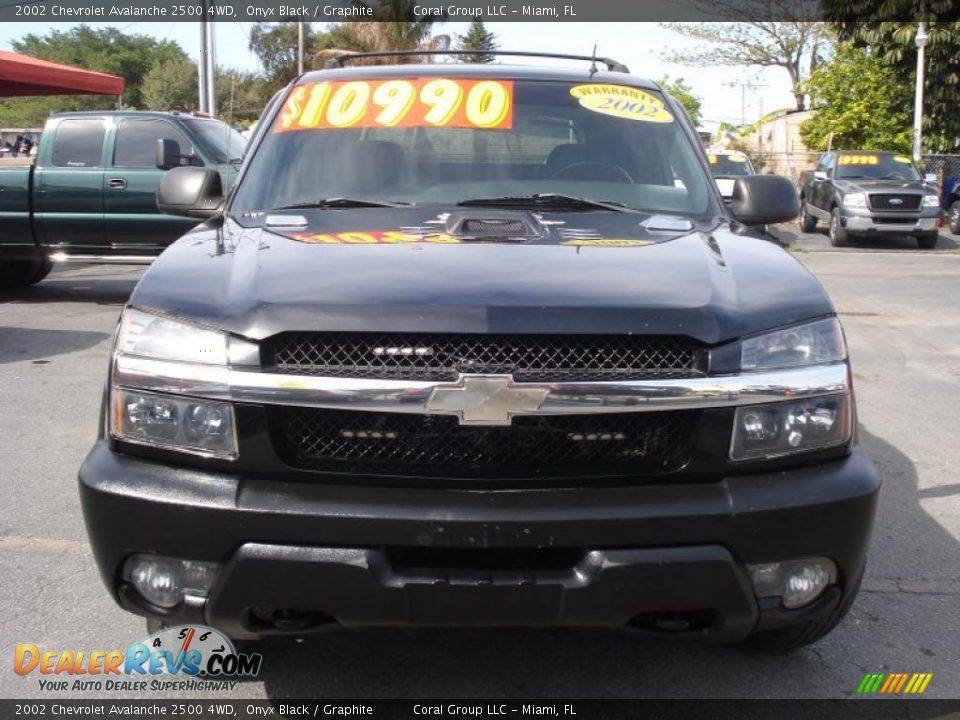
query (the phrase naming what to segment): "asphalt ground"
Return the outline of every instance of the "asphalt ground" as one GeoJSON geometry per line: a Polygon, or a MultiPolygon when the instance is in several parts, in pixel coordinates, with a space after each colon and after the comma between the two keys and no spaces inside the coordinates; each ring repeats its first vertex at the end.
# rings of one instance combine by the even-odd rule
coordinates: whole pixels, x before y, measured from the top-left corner
{"type": "MultiPolygon", "coordinates": [[[[788,228],[776,231],[830,291],[845,324],[854,364],[863,445],[885,482],[866,578],[858,601],[839,628],[816,645],[781,656],[759,655],[743,649],[645,637],[628,631],[508,630],[334,631],[299,642],[291,640],[265,642],[262,675],[228,693],[211,693],[206,697],[451,698],[782,698],[842,698],[852,696],[865,672],[933,672],[927,698],[960,698],[960,484],[954,471],[960,460],[956,411],[960,403],[960,257],[956,242],[944,234],[938,251],[918,251],[912,241],[878,242],[834,252],[822,234],[798,235],[788,228]]],[[[36,675],[21,678],[11,670],[14,645],[29,641],[45,649],[122,649],[144,637],[143,620],[115,608],[104,589],[88,549],[76,488],[76,471],[93,440],[112,329],[141,269],[90,265],[57,271],[37,287],[0,296],[0,617],[0,698],[119,696],[124,693],[41,692],[36,675]]]]}

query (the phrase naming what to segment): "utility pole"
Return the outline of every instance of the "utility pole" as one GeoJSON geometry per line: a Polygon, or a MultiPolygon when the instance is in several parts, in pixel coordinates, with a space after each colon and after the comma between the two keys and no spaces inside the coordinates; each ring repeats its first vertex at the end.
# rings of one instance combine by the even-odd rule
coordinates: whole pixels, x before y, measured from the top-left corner
{"type": "Polygon", "coordinates": [[[209,53],[207,42],[207,24],[206,15],[200,22],[200,50],[198,60],[198,100],[199,98],[198,110],[204,113],[208,112],[207,83],[206,79],[207,57],[209,53]]]}
{"type": "Polygon", "coordinates": [[[917,61],[914,116],[913,159],[916,163],[920,163],[922,159],[922,132],[925,60],[925,51],[929,38],[926,30],[925,15],[925,3],[921,3],[921,19],[919,23],[915,41],[917,49],[917,61]]]}
{"type": "Polygon", "coordinates": [[[298,21],[298,75],[302,75],[304,71],[304,29],[302,21],[298,21]]]}
{"type": "MultiPolygon", "coordinates": [[[[207,93],[207,102],[208,106],[206,111],[212,116],[216,116],[217,112],[217,108],[215,82],[216,63],[215,59],[216,55],[215,45],[214,22],[211,20],[205,23],[207,35],[207,67],[206,71],[207,93]]],[[[205,9],[212,13],[212,9],[214,4],[214,0],[205,0],[205,9]]]]}

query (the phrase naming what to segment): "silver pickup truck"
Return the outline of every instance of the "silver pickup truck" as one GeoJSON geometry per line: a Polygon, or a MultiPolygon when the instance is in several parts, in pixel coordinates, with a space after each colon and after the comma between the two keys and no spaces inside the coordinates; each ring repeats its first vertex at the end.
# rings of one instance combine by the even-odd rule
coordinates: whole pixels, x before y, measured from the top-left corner
{"type": "Polygon", "coordinates": [[[941,222],[941,210],[933,176],[923,177],[908,156],[892,153],[854,151],[830,151],[821,156],[815,170],[802,172],[800,182],[801,212],[799,222],[802,232],[814,232],[819,221],[828,222],[830,243],[834,246],[844,246],[857,236],[889,237],[896,235],[908,235],[916,238],[920,249],[932,249],[936,246],[941,222]]]}

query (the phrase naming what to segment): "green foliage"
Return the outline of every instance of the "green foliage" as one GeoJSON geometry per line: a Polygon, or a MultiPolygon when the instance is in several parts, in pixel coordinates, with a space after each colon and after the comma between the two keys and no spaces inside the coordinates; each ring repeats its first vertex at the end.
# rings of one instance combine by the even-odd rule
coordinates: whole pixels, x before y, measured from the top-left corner
{"type": "Polygon", "coordinates": [[[693,93],[692,89],[682,77],[673,80],[668,76],[664,76],[659,82],[662,89],[676,99],[685,109],[695,127],[699,125],[702,119],[702,114],[701,99],[693,93]]]}
{"type": "Polygon", "coordinates": [[[487,30],[484,23],[479,20],[473,20],[466,35],[458,36],[458,49],[466,51],[475,51],[468,55],[459,56],[461,61],[467,63],[491,63],[496,55],[490,54],[498,48],[495,34],[487,30]]]}
{"type": "MultiPolygon", "coordinates": [[[[926,152],[955,152],[960,150],[960,77],[960,5],[954,0],[924,0],[926,13],[923,18],[928,22],[929,43],[926,49],[926,59],[923,137],[923,147],[926,152]]],[[[913,87],[916,81],[917,51],[915,45],[917,22],[881,22],[893,18],[920,18],[916,0],[829,0],[823,4],[825,18],[833,23],[840,37],[862,47],[869,47],[896,75],[899,80],[911,88],[908,102],[912,105],[913,87]]]]}
{"type": "MultiPolygon", "coordinates": [[[[115,28],[93,29],[83,24],[64,31],[53,30],[44,35],[29,34],[11,43],[14,51],[49,61],[121,76],[125,78],[124,106],[134,108],[143,107],[142,85],[152,66],[158,62],[188,59],[177,43],[170,41],[160,41],[147,35],[125,34],[115,28]]],[[[41,125],[49,113],[59,111],[113,109],[118,105],[114,96],[46,96],[10,99],[0,104],[0,111],[6,124],[17,126],[41,125]]]]}
{"type": "Polygon", "coordinates": [[[810,149],[826,150],[832,133],[832,146],[837,149],[865,149],[909,152],[911,145],[911,89],[897,73],[876,56],[850,44],[838,46],[834,60],[817,69],[807,84],[809,92],[816,98],[815,104],[816,114],[801,126],[801,138],[810,149]]]}
{"type": "MultiPolygon", "coordinates": [[[[256,23],[250,33],[249,48],[259,59],[268,85],[274,91],[286,85],[298,74],[298,22],[280,22],[278,23],[256,23]]],[[[309,70],[311,57],[323,47],[326,34],[315,32],[309,23],[304,23],[303,31],[304,37],[304,65],[309,70]]]]}
{"type": "Polygon", "coordinates": [[[198,70],[195,63],[185,58],[171,58],[157,61],[147,73],[142,86],[143,108],[154,110],[169,110],[192,111],[198,108],[198,70]]]}

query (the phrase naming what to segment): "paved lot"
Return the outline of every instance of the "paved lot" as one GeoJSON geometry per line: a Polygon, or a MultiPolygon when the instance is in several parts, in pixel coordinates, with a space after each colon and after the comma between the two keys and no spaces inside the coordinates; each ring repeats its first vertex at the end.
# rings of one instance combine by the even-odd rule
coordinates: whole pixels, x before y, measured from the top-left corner
{"type": "MultiPolygon", "coordinates": [[[[796,242],[796,256],[822,279],[842,313],[854,357],[864,445],[886,481],[867,577],[859,601],[840,628],[815,646],[784,656],[760,656],[738,649],[648,639],[625,631],[509,631],[333,632],[306,642],[268,642],[262,678],[237,688],[236,697],[846,697],[867,671],[927,671],[935,674],[926,696],[960,698],[960,487],[955,470],[960,460],[956,414],[960,401],[960,259],[956,244],[944,235],[940,252],[922,252],[906,241],[893,251],[880,245],[831,253],[823,235],[798,237],[787,229],[782,235],[796,242]]],[[[121,307],[140,273],[135,269],[95,266],[56,272],[36,289],[0,297],[0,461],[4,512],[0,513],[0,672],[0,697],[40,696],[35,678],[19,678],[9,669],[14,644],[27,641],[49,648],[120,649],[143,636],[142,622],[111,605],[87,550],[75,486],[75,473],[92,440],[112,330],[121,307]]]]}

